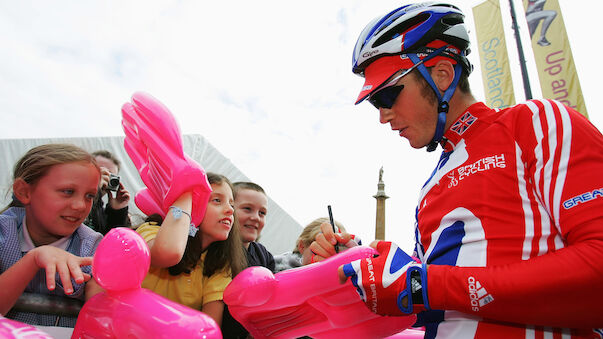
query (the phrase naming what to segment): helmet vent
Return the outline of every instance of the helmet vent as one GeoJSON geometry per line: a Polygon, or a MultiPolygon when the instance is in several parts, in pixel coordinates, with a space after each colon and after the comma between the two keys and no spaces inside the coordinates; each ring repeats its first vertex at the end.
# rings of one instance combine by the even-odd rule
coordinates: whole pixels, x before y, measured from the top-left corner
{"type": "Polygon", "coordinates": [[[455,15],[451,14],[442,18],[442,23],[448,26],[453,26],[464,23],[464,19],[462,15],[455,15]]]}
{"type": "Polygon", "coordinates": [[[416,16],[402,22],[390,29],[389,29],[387,33],[375,40],[372,46],[374,48],[390,41],[405,33],[414,27],[427,20],[431,15],[427,13],[421,13],[416,16]]]}

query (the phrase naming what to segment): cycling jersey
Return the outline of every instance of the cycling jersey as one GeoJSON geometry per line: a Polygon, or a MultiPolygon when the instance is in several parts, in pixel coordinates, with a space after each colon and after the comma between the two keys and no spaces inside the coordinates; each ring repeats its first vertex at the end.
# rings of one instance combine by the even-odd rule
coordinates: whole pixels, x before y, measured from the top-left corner
{"type": "Polygon", "coordinates": [[[588,120],[574,110],[552,100],[534,100],[501,110],[492,109],[481,103],[472,104],[445,132],[444,151],[436,168],[422,189],[417,209],[416,255],[428,265],[427,286],[431,308],[448,311],[430,311],[419,314],[419,325],[426,326],[426,338],[559,338],[600,338],[598,332],[589,328],[603,323],[603,266],[601,259],[603,252],[603,136],[588,120]]]}

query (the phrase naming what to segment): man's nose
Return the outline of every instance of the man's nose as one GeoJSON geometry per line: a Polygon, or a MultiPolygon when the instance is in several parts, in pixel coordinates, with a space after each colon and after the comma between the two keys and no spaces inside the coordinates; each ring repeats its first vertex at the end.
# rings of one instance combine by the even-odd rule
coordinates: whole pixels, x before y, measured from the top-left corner
{"type": "Polygon", "coordinates": [[[383,124],[384,124],[388,123],[391,119],[393,115],[391,109],[383,108],[379,108],[380,123],[383,124]]]}

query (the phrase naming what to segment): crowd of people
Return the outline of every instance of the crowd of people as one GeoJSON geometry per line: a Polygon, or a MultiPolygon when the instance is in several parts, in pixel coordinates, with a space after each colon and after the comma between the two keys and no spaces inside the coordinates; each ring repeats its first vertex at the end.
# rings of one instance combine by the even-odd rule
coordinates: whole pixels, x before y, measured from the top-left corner
{"type": "MultiPolygon", "coordinates": [[[[415,326],[425,328],[425,338],[538,338],[542,337],[601,338],[603,323],[603,266],[600,260],[603,248],[603,136],[586,118],[571,108],[552,100],[533,100],[503,109],[491,109],[473,97],[467,80],[473,68],[467,58],[470,43],[462,12],[454,6],[436,2],[406,5],[373,19],[361,33],[354,49],[353,72],[365,79],[356,104],[366,100],[378,109],[380,123],[389,125],[415,149],[442,150],[441,158],[420,192],[416,215],[414,253],[406,254],[392,241],[376,241],[370,244],[380,255],[344,264],[336,273],[344,284],[349,278],[367,307],[375,313],[391,316],[418,315],[415,326]]],[[[222,299],[225,288],[239,272],[250,266],[262,266],[276,272],[319,262],[359,242],[339,223],[332,225],[328,218],[317,218],[304,229],[290,252],[273,256],[259,240],[266,221],[268,196],[260,185],[252,182],[232,182],[219,173],[206,173],[212,190],[201,224],[192,224],[192,195],[186,191],[173,202],[164,216],[152,215],[141,225],[132,225],[128,215],[130,193],[118,179],[120,163],[109,151],[88,152],[71,144],[47,144],[30,149],[14,166],[11,203],[0,213],[0,311],[9,318],[36,325],[73,327],[77,318],[17,311],[11,309],[23,291],[85,300],[102,291],[91,277],[92,256],[104,234],[114,227],[133,227],[144,238],[150,250],[151,266],[142,286],[169,299],[209,314],[221,327],[225,338],[247,338],[250,333],[233,318],[222,299]]]]}
{"type": "MultiPolygon", "coordinates": [[[[151,255],[151,267],[141,286],[158,294],[211,316],[222,329],[225,338],[246,338],[249,332],[234,319],[222,301],[223,292],[234,276],[249,266],[263,266],[276,273],[274,256],[258,240],[264,227],[268,210],[268,198],[262,186],[252,182],[232,182],[221,174],[207,172],[207,178],[212,190],[201,225],[192,225],[190,216],[192,201],[191,193],[185,193],[174,201],[164,219],[159,214],[149,215],[144,223],[132,226],[128,212],[130,194],[121,181],[110,182],[118,176],[120,161],[110,151],[102,150],[90,153],[73,144],[44,144],[31,149],[14,165],[12,199],[0,216],[0,242],[2,246],[2,272],[0,278],[2,314],[9,318],[36,325],[74,327],[77,317],[20,311],[12,309],[22,292],[69,298],[85,301],[102,290],[91,277],[91,265],[94,252],[103,236],[114,227],[134,228],[148,244],[151,255]]],[[[301,253],[309,246],[321,223],[328,221],[325,217],[311,223],[300,236],[296,249],[301,253]]],[[[301,261],[293,267],[301,266],[301,261]]]]}

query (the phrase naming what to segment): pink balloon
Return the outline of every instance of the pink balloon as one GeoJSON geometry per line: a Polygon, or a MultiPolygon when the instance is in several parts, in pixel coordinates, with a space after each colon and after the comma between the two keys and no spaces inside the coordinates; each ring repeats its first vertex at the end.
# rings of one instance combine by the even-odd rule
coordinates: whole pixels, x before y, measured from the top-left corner
{"type": "Polygon", "coordinates": [[[37,328],[31,325],[23,323],[13,320],[5,318],[0,315],[0,338],[11,339],[19,339],[23,338],[32,339],[53,339],[53,337],[37,328]]]}
{"type": "Polygon", "coordinates": [[[387,317],[372,313],[361,300],[350,280],[344,284],[339,283],[337,271],[339,266],[357,259],[370,257],[377,253],[374,249],[364,246],[357,246],[330,258],[322,262],[273,274],[265,267],[250,267],[236,276],[224,292],[224,301],[229,307],[231,313],[251,334],[255,339],[266,338],[292,338],[306,335],[315,338],[383,338],[400,332],[414,324],[417,316],[387,317]]]}
{"type": "Polygon", "coordinates": [[[92,273],[98,284],[109,293],[118,292],[131,289],[139,289],[150,267],[150,254],[149,249],[145,241],[139,234],[132,230],[127,228],[113,228],[105,237],[98,246],[94,256],[93,262],[92,273]]]}
{"type": "Polygon", "coordinates": [[[140,287],[142,281],[149,268],[150,259],[148,247],[140,235],[129,228],[116,228],[108,232],[99,245],[93,260],[93,273],[95,280],[107,291],[96,295],[86,302],[79,314],[72,338],[204,338],[213,339],[222,337],[219,327],[213,319],[205,314],[172,301],[151,291],[140,287]]]}
{"type": "Polygon", "coordinates": [[[147,187],[136,194],[135,203],[145,214],[150,215],[156,213],[165,216],[171,204],[182,194],[189,191],[193,193],[193,199],[191,215],[193,224],[198,226],[202,221],[211,191],[205,172],[201,166],[183,152],[180,130],[178,124],[169,109],[151,95],[141,92],[136,92],[132,97],[132,103],[125,103],[122,107],[122,124],[125,134],[124,146],[129,156],[138,170],[142,180],[147,187]]]}

